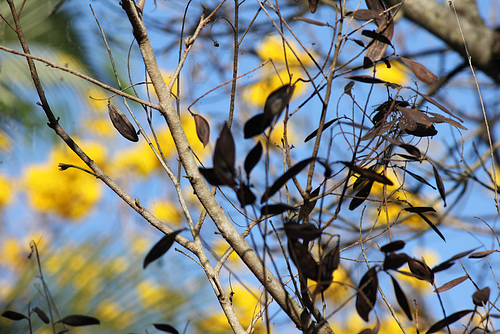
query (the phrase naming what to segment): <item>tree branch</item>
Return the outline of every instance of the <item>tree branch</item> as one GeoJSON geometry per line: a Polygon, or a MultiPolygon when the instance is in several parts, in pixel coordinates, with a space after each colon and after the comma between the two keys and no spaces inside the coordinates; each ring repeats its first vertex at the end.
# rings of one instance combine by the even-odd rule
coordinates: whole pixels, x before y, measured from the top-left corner
{"type": "MultiPolygon", "coordinates": [[[[457,14],[460,21],[467,45],[471,58],[472,64],[482,71],[497,83],[500,83],[500,34],[494,30],[486,26],[484,22],[479,16],[476,5],[472,0],[462,1],[456,1],[457,14]]],[[[440,39],[468,61],[462,38],[458,29],[456,29],[456,18],[454,12],[449,6],[443,5],[434,0],[385,0],[386,6],[391,7],[395,5],[402,4],[402,10],[404,17],[425,29],[440,39]]]]}

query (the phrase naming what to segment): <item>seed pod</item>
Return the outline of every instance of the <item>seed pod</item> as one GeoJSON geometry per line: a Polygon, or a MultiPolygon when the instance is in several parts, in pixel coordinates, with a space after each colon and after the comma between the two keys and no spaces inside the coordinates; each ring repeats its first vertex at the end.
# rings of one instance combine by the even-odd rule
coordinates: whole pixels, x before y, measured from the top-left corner
{"type": "Polygon", "coordinates": [[[123,112],[108,102],[108,106],[109,116],[113,125],[123,137],[133,142],[137,142],[139,139],[137,133],[135,129],[131,123],[127,118],[123,112]]]}

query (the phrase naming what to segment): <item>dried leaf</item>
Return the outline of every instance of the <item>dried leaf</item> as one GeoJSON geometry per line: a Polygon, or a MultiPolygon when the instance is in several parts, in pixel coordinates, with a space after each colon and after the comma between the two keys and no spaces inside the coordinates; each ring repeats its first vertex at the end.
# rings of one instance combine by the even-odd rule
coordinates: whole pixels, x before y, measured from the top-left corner
{"type": "Polygon", "coordinates": [[[433,115],[432,119],[430,120],[434,123],[446,123],[453,126],[461,129],[465,131],[465,130],[469,130],[468,129],[455,120],[451,119],[439,114],[431,112],[427,112],[431,115],[433,115]]]}
{"type": "Polygon", "coordinates": [[[406,208],[402,209],[408,212],[417,213],[433,212],[437,212],[436,211],[434,208],[430,207],[408,207],[410,208],[406,208]]]}
{"type": "Polygon", "coordinates": [[[351,92],[353,87],[355,83],[354,81],[350,81],[345,85],[344,89],[344,93],[352,97],[352,92],[351,92]]]}
{"type": "Polygon", "coordinates": [[[329,26],[329,24],[322,22],[314,20],[308,18],[300,17],[295,17],[292,19],[299,21],[301,21],[318,26],[329,26]]]}
{"type": "Polygon", "coordinates": [[[475,291],[472,296],[473,302],[476,306],[484,306],[488,303],[490,294],[490,289],[489,287],[485,287],[485,288],[475,291]]]}
{"type": "Polygon", "coordinates": [[[437,82],[438,81],[438,77],[432,72],[423,65],[415,61],[406,58],[400,57],[400,58],[410,69],[418,79],[425,83],[429,84],[433,84],[437,82]]]}
{"type": "Polygon", "coordinates": [[[312,223],[307,223],[301,224],[294,221],[290,221],[285,223],[283,228],[288,238],[293,239],[303,239],[306,244],[310,241],[320,237],[322,230],[318,228],[312,223]]]}
{"type": "Polygon", "coordinates": [[[386,84],[389,82],[367,75],[356,75],[354,76],[350,76],[345,78],[348,79],[356,81],[365,83],[378,84],[386,84]]]}
{"type": "Polygon", "coordinates": [[[399,268],[409,261],[412,258],[407,255],[408,254],[402,253],[394,253],[392,252],[388,254],[387,253],[384,260],[383,269],[385,271],[392,270],[390,269],[395,270],[399,268]]]}
{"type": "Polygon", "coordinates": [[[354,210],[362,204],[370,194],[374,181],[368,181],[355,195],[352,199],[349,206],[349,210],[352,211],[354,210]]]}
{"type": "Polygon", "coordinates": [[[286,84],[273,91],[268,97],[265,102],[263,116],[265,120],[269,119],[273,120],[278,118],[284,109],[288,104],[293,94],[295,87],[288,84],[286,84]]]}
{"type": "Polygon", "coordinates": [[[151,249],[146,256],[143,263],[143,270],[151,263],[159,258],[167,252],[171,247],[174,244],[176,236],[181,232],[185,230],[184,228],[172,232],[172,233],[167,234],[158,241],[151,249]]]}
{"type": "Polygon", "coordinates": [[[269,187],[267,189],[261,199],[261,203],[265,202],[272,196],[290,179],[295,176],[303,170],[311,161],[316,160],[313,158],[308,158],[297,163],[293,166],[281,176],[269,187]]]}
{"type": "Polygon", "coordinates": [[[365,0],[366,5],[368,9],[373,11],[377,13],[382,13],[385,9],[385,7],[382,1],[380,0],[365,0]]]}
{"type": "Polygon", "coordinates": [[[384,35],[372,30],[363,30],[361,34],[367,37],[368,37],[385,44],[390,45],[391,45],[391,41],[385,36],[384,35]]]}
{"type": "Polygon", "coordinates": [[[476,252],[469,255],[468,258],[483,258],[495,252],[498,252],[495,250],[486,250],[484,251],[476,252]]]}
{"type": "Polygon", "coordinates": [[[260,141],[257,142],[257,143],[251,150],[247,155],[244,162],[244,168],[248,178],[253,168],[256,166],[260,159],[262,155],[263,149],[262,145],[260,141]]]}
{"type": "Polygon", "coordinates": [[[466,280],[468,279],[468,275],[465,275],[452,280],[435,289],[434,292],[439,293],[444,292],[460,284],[466,280]]]}
{"type": "Polygon", "coordinates": [[[380,247],[380,250],[385,253],[388,253],[403,249],[405,245],[405,242],[401,240],[397,240],[389,243],[385,245],[380,247]]]}
{"type": "Polygon", "coordinates": [[[378,334],[380,326],[378,319],[377,318],[377,323],[375,327],[372,329],[373,328],[368,328],[364,329],[360,332],[357,334],[378,334]]]}
{"type": "Polygon", "coordinates": [[[429,334],[437,332],[451,324],[457,321],[464,316],[474,311],[472,310],[464,310],[452,314],[439,321],[432,325],[426,333],[427,334],[429,334]]]}
{"type": "Polygon", "coordinates": [[[138,142],[139,138],[135,129],[123,112],[108,102],[108,113],[111,121],[116,130],[125,138],[133,142],[138,142]]]}
{"type": "Polygon", "coordinates": [[[169,333],[175,334],[179,334],[179,333],[173,326],[166,324],[153,324],[154,327],[158,330],[169,333]]]}
{"type": "Polygon", "coordinates": [[[360,282],[356,298],[356,309],[361,318],[367,322],[369,321],[369,314],[375,305],[377,296],[378,280],[376,269],[375,267],[372,267],[362,278],[360,282]]]}
{"type": "Polygon", "coordinates": [[[436,266],[432,268],[432,272],[435,273],[445,270],[451,267],[454,263],[457,260],[472,253],[475,249],[470,250],[462,252],[455,255],[449,259],[436,266]]]}
{"type": "Polygon", "coordinates": [[[247,205],[251,205],[255,202],[256,198],[256,197],[249,187],[245,184],[241,184],[238,188],[236,192],[238,200],[239,200],[241,206],[244,207],[247,205]]]}
{"type": "Polygon", "coordinates": [[[427,185],[434,189],[437,189],[432,185],[427,181],[427,180],[420,176],[412,172],[403,167],[399,167],[402,169],[411,176],[418,181],[427,185]]]}
{"type": "Polygon", "coordinates": [[[352,162],[341,161],[344,165],[348,166],[352,171],[372,181],[373,181],[388,185],[393,185],[393,182],[387,178],[387,177],[376,172],[369,168],[366,168],[360,167],[351,163],[352,162]]]}
{"type": "Polygon", "coordinates": [[[246,122],[244,126],[244,138],[247,139],[255,136],[262,133],[266,128],[270,126],[272,122],[272,118],[268,119],[264,118],[264,115],[265,114],[261,113],[256,115],[246,122]]]}
{"type": "Polygon", "coordinates": [[[380,35],[385,37],[386,41],[382,42],[378,39],[374,39],[372,43],[368,47],[365,54],[363,67],[368,68],[372,66],[377,62],[383,58],[389,44],[392,39],[394,32],[394,22],[390,16],[385,16],[385,20],[382,19],[377,21],[378,27],[376,33],[380,35]],[[385,42],[388,41],[389,43],[385,42]]]}
{"type": "Polygon", "coordinates": [[[296,210],[294,207],[284,203],[283,203],[278,204],[266,205],[265,206],[261,208],[261,214],[262,216],[271,215],[277,215],[287,211],[292,211],[296,210]]]}
{"type": "MultiPolygon", "coordinates": [[[[429,116],[417,109],[408,108],[402,107],[397,107],[397,110],[400,111],[404,118],[410,120],[415,123],[420,124],[427,126],[433,125],[432,124],[432,122],[429,116]]],[[[413,128],[409,130],[413,130],[416,128],[413,128]]]]}
{"type": "Polygon", "coordinates": [[[446,207],[446,193],[443,182],[439,174],[437,169],[433,163],[431,163],[432,165],[436,183],[437,188],[444,203],[444,207],[446,207]]]}
{"type": "Polygon", "coordinates": [[[417,123],[416,125],[416,129],[412,130],[407,129],[404,131],[408,134],[419,137],[431,137],[437,134],[438,133],[434,126],[435,125],[429,125],[429,126],[417,123]]]}
{"type": "Polygon", "coordinates": [[[209,183],[214,186],[220,186],[225,184],[225,183],[218,179],[213,168],[205,168],[199,167],[199,170],[200,172],[207,181],[209,183]]]}
{"type": "Polygon", "coordinates": [[[318,278],[318,265],[316,261],[311,254],[307,248],[308,247],[295,239],[288,239],[288,250],[291,258],[293,262],[303,277],[316,281],[318,278]]]}
{"type": "Polygon", "coordinates": [[[464,121],[460,118],[451,113],[448,109],[431,97],[427,95],[417,92],[423,98],[430,103],[434,105],[449,115],[456,118],[457,119],[461,122],[463,122],[464,121]]]}
{"type": "Polygon", "coordinates": [[[50,321],[48,317],[45,312],[38,307],[34,307],[33,310],[38,316],[45,324],[48,324],[50,321]]]}
{"type": "Polygon", "coordinates": [[[21,313],[20,313],[13,311],[8,310],[2,313],[2,317],[4,317],[11,320],[18,321],[24,319],[28,319],[28,317],[21,313]]]}
{"type": "Polygon", "coordinates": [[[370,19],[378,20],[382,18],[379,14],[379,13],[373,10],[367,9],[360,9],[351,13],[353,17],[357,20],[365,21],[372,20],[370,19]]]}
{"type": "Polygon", "coordinates": [[[412,145],[408,144],[401,144],[398,146],[404,149],[410,154],[417,159],[419,159],[421,158],[421,154],[420,150],[416,147],[412,145]]]}
{"type": "Polygon", "coordinates": [[[436,232],[443,241],[447,241],[446,240],[444,236],[439,230],[425,215],[420,212],[414,212],[418,215],[436,232]]]}
{"type": "Polygon", "coordinates": [[[390,275],[393,284],[394,290],[398,303],[401,308],[405,313],[409,320],[412,321],[413,319],[410,307],[408,301],[408,300],[404,292],[397,281],[396,281],[392,275],[390,275]]]}
{"type": "MultiPolygon", "coordinates": [[[[307,142],[318,135],[318,132],[319,128],[318,128],[312,132],[305,138],[304,142],[307,142]]],[[[339,119],[340,118],[336,118],[334,119],[329,121],[325,123],[323,127],[322,132],[324,131],[332,125],[333,123],[338,121],[339,119]]]]}
{"type": "Polygon", "coordinates": [[[434,281],[434,274],[427,264],[426,264],[422,261],[415,259],[411,259],[408,261],[408,265],[411,273],[418,279],[427,281],[432,284],[434,281]]]}
{"type": "Polygon", "coordinates": [[[226,122],[221,131],[216,143],[213,155],[213,166],[214,172],[217,177],[222,183],[226,185],[233,186],[236,184],[235,177],[235,171],[234,167],[235,161],[235,149],[234,140],[230,130],[226,122]]]}
{"type": "Polygon", "coordinates": [[[97,318],[83,315],[70,315],[65,317],[60,321],[64,324],[69,326],[76,327],[92,325],[98,325],[101,323],[100,322],[97,318]]]}
{"type": "Polygon", "coordinates": [[[208,122],[205,118],[198,114],[191,114],[194,118],[196,129],[197,135],[200,141],[203,145],[205,148],[208,143],[209,143],[210,135],[210,126],[208,122]]]}
{"type": "MultiPolygon", "coordinates": [[[[306,217],[310,215],[310,214],[313,210],[317,202],[317,200],[312,200],[314,201],[308,201],[303,204],[300,208],[299,214],[298,217],[298,221],[302,220],[306,217]]],[[[318,197],[321,186],[319,186],[311,192],[310,195],[311,198],[318,197]]]]}
{"type": "Polygon", "coordinates": [[[309,5],[309,9],[311,13],[315,13],[316,9],[317,11],[318,4],[318,0],[308,0],[309,5]]]}

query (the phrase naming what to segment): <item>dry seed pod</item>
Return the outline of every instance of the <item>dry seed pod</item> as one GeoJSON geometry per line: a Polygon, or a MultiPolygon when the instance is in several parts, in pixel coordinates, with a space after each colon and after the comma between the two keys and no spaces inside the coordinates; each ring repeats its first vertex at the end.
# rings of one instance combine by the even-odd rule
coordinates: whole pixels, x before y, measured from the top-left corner
{"type": "Polygon", "coordinates": [[[192,113],[192,115],[194,118],[196,129],[197,135],[200,141],[203,145],[205,148],[208,143],[209,143],[210,133],[210,126],[207,120],[203,117],[201,115],[192,113]]]}
{"type": "Polygon", "coordinates": [[[123,137],[133,142],[137,142],[139,139],[137,133],[135,129],[131,123],[127,118],[123,112],[108,102],[108,106],[109,116],[113,125],[123,137]]]}

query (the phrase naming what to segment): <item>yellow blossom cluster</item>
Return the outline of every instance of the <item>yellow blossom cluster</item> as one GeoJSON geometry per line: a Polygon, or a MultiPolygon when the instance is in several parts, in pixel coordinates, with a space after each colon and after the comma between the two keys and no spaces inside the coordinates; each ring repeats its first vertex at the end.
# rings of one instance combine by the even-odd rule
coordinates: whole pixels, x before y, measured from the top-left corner
{"type": "MultiPolygon", "coordinates": [[[[75,168],[70,168],[62,172],[58,168],[59,163],[81,166],[84,165],[79,158],[65,146],[59,146],[52,151],[47,162],[31,165],[25,169],[22,182],[28,196],[29,202],[31,206],[40,211],[46,213],[54,213],[59,215],[64,218],[75,220],[81,218],[89,212],[99,200],[102,192],[101,183],[91,175],[75,168]]],[[[100,144],[96,142],[85,142],[81,145],[86,153],[100,166],[104,166],[107,154],[106,149],[100,144]]]]}
{"type": "MultiPolygon", "coordinates": [[[[274,35],[266,37],[258,47],[256,51],[258,56],[264,61],[271,58],[275,66],[270,65],[266,65],[263,71],[258,82],[247,87],[244,97],[246,103],[259,107],[263,107],[268,96],[271,92],[284,84],[289,83],[289,73],[295,80],[303,75],[303,66],[310,66],[313,62],[307,53],[296,43],[290,40],[284,46],[283,41],[280,36],[274,35]],[[278,73],[276,73],[275,68],[277,69],[278,73]]],[[[298,95],[304,92],[306,87],[300,82],[296,84],[294,95],[298,95]]]]}

